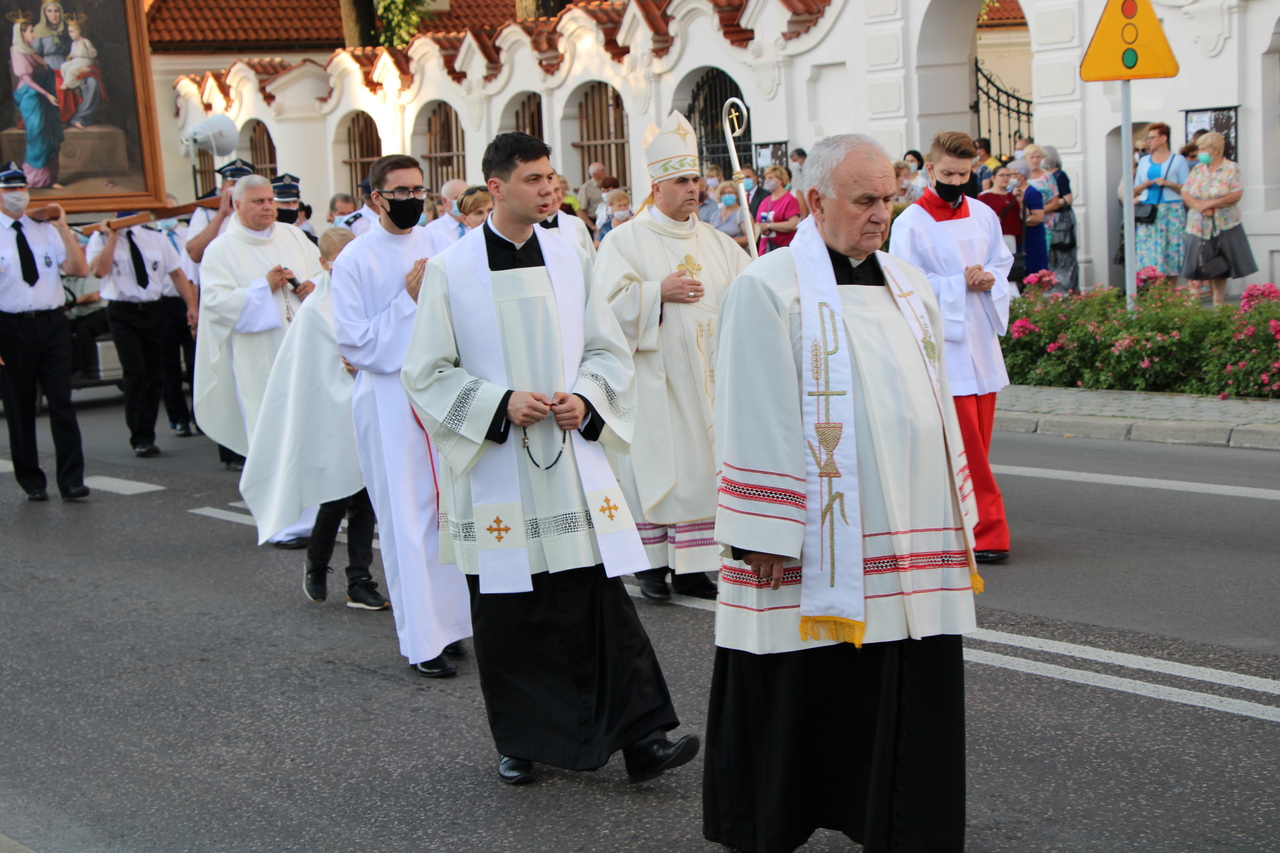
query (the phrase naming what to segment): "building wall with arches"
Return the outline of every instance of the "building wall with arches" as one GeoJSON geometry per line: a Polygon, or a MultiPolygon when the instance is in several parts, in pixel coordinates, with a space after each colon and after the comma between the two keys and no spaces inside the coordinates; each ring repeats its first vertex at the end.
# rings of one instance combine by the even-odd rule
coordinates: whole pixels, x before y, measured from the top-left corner
{"type": "MultiPolygon", "coordinates": [[[[752,140],[807,147],[826,135],[855,131],[871,134],[895,157],[910,147],[925,150],[933,133],[950,128],[974,132],[974,68],[980,0],[831,0],[816,17],[801,18],[780,0],[745,0],[734,22],[708,0],[670,0],[659,27],[636,2],[570,7],[554,21],[553,38],[515,22],[488,36],[471,31],[457,37],[419,36],[402,52],[367,48],[343,51],[266,79],[248,64],[226,70],[224,87],[183,77],[176,86],[179,109],[160,113],[170,140],[211,112],[225,112],[241,127],[254,118],[270,128],[281,168],[303,178],[303,196],[316,206],[347,187],[345,127],[357,109],[373,118],[383,153],[427,153],[427,117],[443,102],[457,114],[465,180],[479,183],[482,152],[494,134],[517,127],[519,108],[537,95],[543,137],[553,149],[553,162],[575,187],[586,177],[580,149],[582,97],[602,83],[617,93],[631,186],[639,197],[647,192],[642,138],[649,123],[661,123],[673,107],[687,107],[693,83],[709,68],[721,69],[739,88],[751,112],[752,140]]],[[[1177,78],[1133,83],[1134,120],[1168,122],[1181,144],[1184,109],[1239,105],[1240,164],[1246,178],[1245,222],[1263,271],[1254,280],[1280,276],[1280,52],[1280,0],[1152,0],[1183,70],[1177,78]]],[[[1057,146],[1073,183],[1079,227],[1081,279],[1086,285],[1116,280],[1110,258],[1118,225],[1115,178],[1128,143],[1106,141],[1119,125],[1119,85],[1081,82],[1077,69],[1106,0],[1021,0],[1031,52],[1030,75],[1036,141],[1057,146]]],[[[171,145],[165,155],[183,164],[172,172],[191,174],[183,150],[171,145]]]]}

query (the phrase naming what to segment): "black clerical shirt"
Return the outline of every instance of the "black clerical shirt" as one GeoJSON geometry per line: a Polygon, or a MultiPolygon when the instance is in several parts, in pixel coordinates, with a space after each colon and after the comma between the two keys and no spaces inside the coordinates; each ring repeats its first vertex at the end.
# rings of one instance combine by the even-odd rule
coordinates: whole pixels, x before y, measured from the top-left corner
{"type": "Polygon", "coordinates": [[[855,266],[850,258],[828,248],[828,252],[834,271],[836,283],[840,285],[882,286],[886,284],[883,272],[874,253],[870,254],[867,258],[855,266]]]}

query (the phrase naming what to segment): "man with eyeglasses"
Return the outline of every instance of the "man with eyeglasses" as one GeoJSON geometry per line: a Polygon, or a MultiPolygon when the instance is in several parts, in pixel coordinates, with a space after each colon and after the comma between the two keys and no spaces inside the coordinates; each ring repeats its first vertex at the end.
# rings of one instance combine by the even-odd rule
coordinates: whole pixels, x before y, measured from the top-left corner
{"type": "Polygon", "coordinates": [[[416,316],[418,296],[427,260],[443,248],[438,234],[417,226],[427,194],[420,164],[409,155],[391,155],[378,159],[370,169],[371,205],[379,211],[379,218],[366,233],[350,243],[334,261],[332,276],[334,332],[343,356],[357,370],[352,402],[360,467],[377,518],[384,568],[402,654],[420,675],[434,679],[456,675],[456,666],[445,656],[462,654],[460,641],[472,634],[465,579],[455,568],[443,566],[439,558],[435,455],[423,429],[414,416],[399,377],[416,316]]]}
{"type": "MultiPolygon", "coordinates": [[[[277,224],[275,192],[270,181],[258,174],[238,179],[232,193],[233,214],[224,233],[213,240],[203,254],[193,393],[196,419],[206,436],[244,457],[256,427],[271,368],[289,325],[304,299],[314,288],[313,279],[321,270],[319,250],[300,229],[277,224]]],[[[275,533],[268,540],[281,549],[304,549],[317,511],[312,507],[295,523],[275,533]]]]}

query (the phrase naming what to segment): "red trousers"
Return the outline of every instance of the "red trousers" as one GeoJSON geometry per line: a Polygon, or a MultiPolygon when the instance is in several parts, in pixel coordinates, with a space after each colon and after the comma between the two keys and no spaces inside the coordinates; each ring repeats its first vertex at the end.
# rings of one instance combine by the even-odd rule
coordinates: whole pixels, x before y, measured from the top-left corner
{"type": "Polygon", "coordinates": [[[989,453],[995,414],[997,393],[957,396],[953,398],[965,447],[978,514],[978,522],[975,529],[974,551],[990,550],[1007,551],[1010,547],[1010,535],[1002,496],[990,466],[989,453]]]}

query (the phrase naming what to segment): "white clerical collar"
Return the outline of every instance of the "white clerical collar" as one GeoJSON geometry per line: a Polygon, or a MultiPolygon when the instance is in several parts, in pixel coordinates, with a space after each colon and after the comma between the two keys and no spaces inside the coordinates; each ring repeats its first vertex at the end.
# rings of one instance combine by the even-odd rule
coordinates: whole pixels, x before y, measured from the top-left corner
{"type": "Polygon", "coordinates": [[[259,238],[266,239],[270,237],[273,231],[274,224],[262,231],[258,231],[245,227],[244,230],[249,234],[259,238]]]}
{"type": "Polygon", "coordinates": [[[530,232],[530,237],[525,240],[518,243],[505,236],[497,227],[493,221],[492,211],[486,221],[486,222],[493,233],[500,238],[513,245],[517,250],[521,249],[529,240],[534,238],[533,231],[530,232]]]}
{"type": "Polygon", "coordinates": [[[696,216],[690,215],[686,221],[682,222],[673,219],[665,215],[655,206],[650,205],[650,209],[654,218],[660,223],[674,229],[683,229],[692,232],[696,227],[699,220],[696,216]]]}

